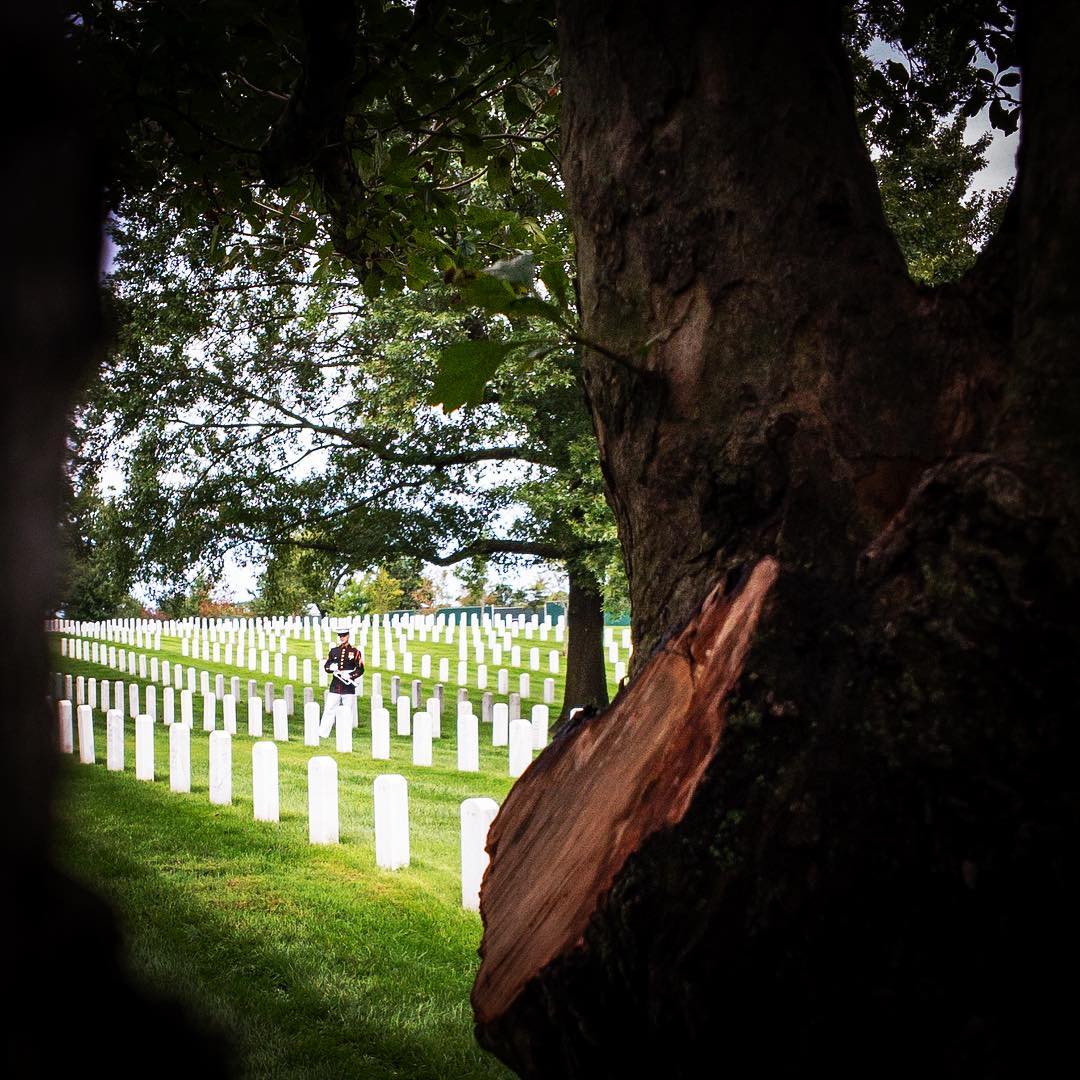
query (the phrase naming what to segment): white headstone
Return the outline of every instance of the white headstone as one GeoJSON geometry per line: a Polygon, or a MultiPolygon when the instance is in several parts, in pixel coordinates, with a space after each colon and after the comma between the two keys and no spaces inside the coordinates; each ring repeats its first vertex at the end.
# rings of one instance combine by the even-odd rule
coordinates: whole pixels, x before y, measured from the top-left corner
{"type": "Polygon", "coordinates": [[[181,723],[190,728],[193,724],[193,692],[186,688],[181,691],[180,698],[181,710],[181,723]]]}
{"type": "Polygon", "coordinates": [[[519,694],[522,699],[531,697],[531,682],[529,673],[522,673],[519,678],[519,694]]]}
{"type": "Polygon", "coordinates": [[[173,724],[175,719],[175,692],[173,687],[166,685],[163,689],[163,720],[164,724],[169,725],[173,724]]]}
{"type": "Polygon", "coordinates": [[[461,804],[461,869],[462,905],[465,910],[478,911],[481,883],[489,861],[489,856],[486,850],[487,834],[499,808],[495,800],[483,797],[465,799],[461,804]]]}
{"type": "Polygon", "coordinates": [[[248,735],[257,738],[261,738],[262,734],[262,700],[257,696],[250,696],[248,703],[248,735]]]}
{"type": "Polygon", "coordinates": [[[549,721],[549,707],[543,703],[532,706],[531,715],[531,723],[533,731],[533,749],[542,749],[547,745],[549,721]]]}
{"type": "Polygon", "coordinates": [[[203,693],[203,720],[202,727],[204,731],[211,732],[215,730],[216,726],[216,705],[217,701],[216,696],[212,693],[203,693]]]}
{"type": "Polygon", "coordinates": [[[232,736],[226,731],[211,731],[209,739],[209,800],[212,805],[230,805],[232,801],[232,736]]]}
{"type": "Polygon", "coordinates": [[[93,708],[97,708],[97,681],[95,677],[90,677],[87,682],[87,703],[93,708]]]}
{"type": "Polygon", "coordinates": [[[438,681],[444,683],[449,683],[449,659],[444,657],[439,660],[438,675],[438,681]]]}
{"type": "Polygon", "coordinates": [[[72,711],[72,704],[70,700],[63,699],[57,703],[58,721],[58,739],[61,752],[66,753],[74,753],[72,711]]]}
{"type": "Polygon", "coordinates": [[[321,717],[319,702],[309,701],[304,704],[304,745],[309,746],[319,746],[320,742],[319,732],[321,717]]]}
{"type": "Polygon", "coordinates": [[[457,685],[463,687],[468,685],[468,665],[466,661],[459,661],[457,668],[457,685]]]}
{"type": "Polygon", "coordinates": [[[93,709],[87,704],[77,706],[77,716],[80,762],[84,764],[95,764],[96,759],[95,752],[93,722],[93,709]]]}
{"type": "Polygon", "coordinates": [[[527,720],[519,719],[509,723],[509,776],[519,777],[532,762],[534,735],[532,723],[527,720]]]}
{"type": "Polygon", "coordinates": [[[459,712],[457,723],[457,767],[459,771],[479,772],[479,722],[477,717],[470,712],[459,712]]]}
{"type": "Polygon", "coordinates": [[[556,674],[559,672],[560,660],[560,653],[556,650],[549,650],[549,670],[552,674],[556,674]]]}
{"type": "MultiPolygon", "coordinates": [[[[308,789],[309,841],[313,844],[337,844],[339,839],[338,792],[337,762],[332,758],[327,756],[314,756],[308,762],[308,789]]],[[[348,722],[337,726],[352,732],[348,722]]]]}
{"type": "Polygon", "coordinates": [[[106,715],[107,763],[107,769],[111,771],[123,771],[125,763],[125,736],[123,718],[116,710],[109,710],[106,715]]]}
{"type": "Polygon", "coordinates": [[[374,782],[374,807],[376,863],[380,868],[392,870],[409,866],[409,832],[407,782],[403,776],[395,774],[377,776],[374,782]]]}
{"type": "Polygon", "coordinates": [[[543,702],[548,705],[553,704],[555,699],[555,681],[551,678],[545,678],[543,685],[543,702]]]}
{"type": "Polygon", "coordinates": [[[432,766],[432,742],[431,719],[427,712],[418,712],[413,716],[412,739],[412,763],[417,766],[432,766]]]}
{"type": "Polygon", "coordinates": [[[275,741],[289,741],[287,704],[283,698],[279,698],[274,701],[272,705],[274,737],[275,741]]]}
{"type": "Polygon", "coordinates": [[[353,728],[352,719],[352,707],[348,704],[336,706],[335,725],[335,746],[338,753],[351,753],[353,728]]]}
{"type": "Polygon", "coordinates": [[[140,780],[153,781],[155,773],[154,742],[154,722],[152,718],[146,715],[137,715],[135,721],[136,778],[140,780]]]}
{"type": "Polygon", "coordinates": [[[397,710],[397,722],[396,731],[398,736],[410,736],[411,698],[407,695],[402,695],[397,698],[396,706],[397,710]]]}
{"type": "Polygon", "coordinates": [[[507,694],[509,691],[509,671],[505,668],[499,668],[497,674],[497,692],[501,694],[507,694]]]}
{"type": "Polygon", "coordinates": [[[494,704],[492,716],[492,746],[504,746],[508,744],[509,708],[507,704],[502,702],[494,704]]]}
{"type": "Polygon", "coordinates": [[[379,707],[373,710],[371,722],[371,754],[373,759],[384,760],[390,760],[390,715],[387,709],[379,707]]]}
{"type": "Polygon", "coordinates": [[[278,822],[279,815],[278,750],[276,744],[270,741],[259,741],[252,748],[252,773],[254,816],[255,820],[278,822]]]}
{"type": "Polygon", "coordinates": [[[231,694],[227,694],[222,697],[223,730],[231,735],[237,733],[236,718],[236,698],[231,694]]]}
{"type": "Polygon", "coordinates": [[[190,749],[191,729],[187,724],[172,724],[169,730],[169,750],[170,790],[179,793],[189,793],[191,789],[191,760],[190,749]]]}

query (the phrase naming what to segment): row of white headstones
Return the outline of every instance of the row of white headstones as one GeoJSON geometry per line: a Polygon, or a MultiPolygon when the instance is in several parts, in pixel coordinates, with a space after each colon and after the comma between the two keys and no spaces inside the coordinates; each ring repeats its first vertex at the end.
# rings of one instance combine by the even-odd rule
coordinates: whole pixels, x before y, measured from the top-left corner
{"type": "MultiPolygon", "coordinates": [[[[509,702],[493,702],[491,709],[492,747],[507,746],[509,775],[517,778],[531,762],[533,751],[546,747],[551,714],[546,703],[533,705],[529,720],[519,716],[520,698],[513,694],[509,702]]],[[[432,740],[441,738],[442,701],[439,696],[428,697],[423,710],[416,712],[412,695],[402,694],[396,698],[396,735],[412,739],[413,765],[432,765],[432,740]]],[[[479,721],[468,698],[457,701],[457,770],[479,772],[479,721]]],[[[370,698],[371,754],[375,760],[390,760],[390,715],[375,684],[370,698]]],[[[347,753],[353,750],[353,731],[358,725],[358,694],[344,697],[349,704],[337,705],[333,719],[337,752],[347,753]]],[[[75,703],[76,708],[88,707],[90,717],[98,706],[98,679],[63,675],[63,700],[75,703]]],[[[145,686],[145,696],[140,700],[140,686],[135,682],[127,685],[128,709],[133,718],[144,714],[154,723],[157,719],[157,688],[151,683],[145,686]]],[[[116,713],[122,725],[124,717],[124,682],[104,679],[100,682],[102,713],[116,713]]],[[[313,699],[304,703],[304,741],[307,746],[319,746],[322,709],[313,699]]],[[[289,741],[289,701],[279,697],[271,703],[274,740],[289,741]]],[[[218,695],[208,690],[208,681],[202,695],[202,730],[212,733],[217,727],[218,695]]],[[[248,698],[247,735],[262,738],[263,700],[255,695],[248,698]]],[[[237,729],[237,698],[231,693],[221,696],[223,731],[233,735],[237,729]]],[[[193,727],[195,694],[190,688],[181,690],[179,724],[193,727]]],[[[176,696],[174,687],[163,687],[162,723],[171,727],[176,721],[176,696]]]]}
{"type": "MultiPolygon", "coordinates": [[[[378,867],[392,871],[410,865],[408,783],[401,774],[383,774],[374,780],[375,859],[378,867]]],[[[485,847],[488,829],[499,807],[495,800],[483,796],[463,800],[460,811],[461,895],[465,910],[479,910],[479,887],[489,859],[485,847]]],[[[332,757],[317,754],[308,761],[308,836],[311,844],[335,844],[339,842],[338,762],[332,757]]],[[[259,740],[252,747],[253,819],[277,823],[280,815],[278,752],[275,741],[259,740]]],[[[209,802],[214,805],[232,804],[232,730],[207,729],[204,719],[204,729],[209,731],[209,802]]],[[[191,723],[182,721],[169,725],[169,781],[172,792],[191,793],[191,723]]],[[[135,715],[135,774],[137,780],[155,781],[155,717],[147,714],[135,715]]],[[[123,713],[112,708],[106,712],[106,766],[109,771],[125,770],[125,734],[123,713]]],[[[532,760],[534,725],[522,719],[509,725],[511,773],[518,776],[532,760]],[[514,773],[515,751],[520,772],[514,773]]],[[[77,706],[79,759],[83,764],[96,765],[93,707],[88,703],[77,706]]],[[[468,702],[459,703],[458,757],[461,768],[463,742],[471,747],[472,771],[478,771],[478,724],[468,702]]],[[[413,719],[413,765],[431,765],[431,716],[420,712],[413,719]]],[[[61,752],[74,753],[72,701],[65,699],[58,702],[58,741],[61,752]]],[[[335,719],[337,752],[352,752],[352,710],[341,705],[335,719]]],[[[372,756],[389,758],[388,710],[378,709],[382,721],[372,735],[372,756]]],[[[310,701],[305,707],[305,745],[319,746],[319,704],[310,701]]],[[[287,740],[287,717],[275,709],[275,730],[282,723],[287,740]]]]}
{"type": "MultiPolygon", "coordinates": [[[[296,658],[288,653],[290,632],[298,633],[298,627],[286,624],[268,630],[251,627],[241,620],[229,624],[202,629],[182,623],[165,623],[167,634],[179,637],[182,656],[232,665],[243,667],[269,674],[272,657],[275,675],[281,678],[283,661],[288,660],[291,680],[297,679],[296,658]]],[[[367,618],[352,621],[357,644],[365,654],[368,665],[395,671],[399,657],[404,673],[411,674],[414,669],[414,655],[407,644],[418,635],[422,643],[430,631],[432,643],[440,641],[443,629],[447,644],[454,642],[454,619],[441,623],[441,617],[416,615],[395,618],[382,624],[382,650],[378,623],[369,624],[367,618]]],[[[462,625],[458,637],[459,666],[470,657],[469,633],[471,629],[473,659],[486,679],[484,634],[493,667],[500,667],[506,654],[511,668],[524,667],[524,654],[520,645],[513,644],[513,638],[523,630],[529,639],[534,629],[544,641],[551,629],[560,643],[564,637],[564,623],[502,622],[498,616],[493,624],[486,616],[483,625],[475,621],[469,626],[462,625]]],[[[50,629],[143,647],[143,641],[160,650],[162,624],[145,621],[130,627],[119,622],[89,623],[55,620],[49,624],[50,629]]],[[[604,637],[608,663],[614,666],[617,682],[626,674],[614,627],[606,627],[604,637]]],[[[332,631],[320,626],[304,627],[305,637],[313,632],[312,649],[318,658],[332,640],[332,631]]],[[[528,650],[529,670],[541,670],[541,650],[534,646],[528,650]]],[[[548,651],[549,672],[558,674],[560,659],[559,650],[548,651]]],[[[419,658],[422,676],[429,677],[433,657],[425,652],[419,658]]],[[[632,647],[629,628],[621,628],[621,645],[629,657],[632,647]]],[[[441,681],[449,682],[448,659],[440,659],[441,681]]],[[[305,663],[305,683],[311,683],[310,667],[305,663]]]]}
{"type": "MultiPolygon", "coordinates": [[[[178,684],[182,678],[183,665],[121,648],[82,638],[61,637],[61,655],[68,658],[102,665],[168,686],[172,681],[175,671],[178,684]]],[[[518,692],[522,698],[531,697],[532,685],[530,673],[524,672],[518,676],[518,692]]],[[[496,674],[496,688],[499,693],[509,693],[510,671],[501,667],[496,674]]],[[[456,674],[458,687],[469,687],[469,674],[467,661],[459,661],[456,674]]],[[[555,694],[555,680],[549,677],[543,680],[543,699],[545,704],[553,704],[555,694]]],[[[488,668],[481,663],[476,670],[476,689],[483,690],[488,688],[488,668]]],[[[313,664],[309,658],[302,661],[302,682],[307,685],[313,684],[313,664]]],[[[438,682],[449,683],[449,659],[443,658],[438,661],[438,682]]],[[[431,656],[425,654],[421,657],[420,678],[432,678],[431,656]]],[[[299,682],[297,657],[288,656],[288,679],[299,682]]],[[[274,654],[273,675],[283,678],[282,654],[274,654]]],[[[270,675],[270,653],[263,652],[261,670],[263,674],[270,675]]],[[[329,684],[330,676],[320,667],[318,674],[319,684],[324,687],[329,684]]],[[[625,666],[620,660],[615,667],[616,678],[621,679],[625,673],[625,666]]],[[[551,668],[557,672],[559,653],[553,653],[551,668]]],[[[189,683],[195,678],[196,668],[188,666],[187,670],[189,683]]],[[[413,674],[413,664],[404,665],[403,674],[413,674]]],[[[225,665],[232,665],[232,657],[226,654],[225,665]]],[[[256,671],[255,666],[249,664],[248,671],[256,671]]]]}

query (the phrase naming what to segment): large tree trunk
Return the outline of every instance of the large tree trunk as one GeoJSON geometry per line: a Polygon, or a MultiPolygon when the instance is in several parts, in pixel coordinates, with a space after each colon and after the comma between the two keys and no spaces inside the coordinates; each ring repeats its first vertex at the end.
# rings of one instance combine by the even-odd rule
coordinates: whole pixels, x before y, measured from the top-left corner
{"type": "Polygon", "coordinates": [[[603,650],[603,597],[598,581],[587,572],[569,563],[568,568],[569,586],[567,620],[568,641],[567,647],[565,689],[560,721],[564,721],[573,707],[601,708],[609,704],[603,650]]]}
{"type": "Polygon", "coordinates": [[[995,1074],[1032,1071],[1067,1039],[1068,1024],[1045,970],[1046,956],[1070,971],[1079,954],[1074,918],[1080,791],[1073,766],[1077,756],[1080,407],[1075,357],[1080,344],[1080,219],[1077,68],[1067,50],[1080,27],[1076,5],[1040,3],[1024,19],[1025,112],[1020,180],[1006,228],[963,284],[934,291],[913,287],[883,218],[872,169],[857,130],[837,4],[629,5],[567,2],[560,13],[565,178],[574,216],[586,335],[605,350],[586,355],[586,378],[605,474],[625,550],[635,621],[637,680],[626,695],[671,751],[660,759],[647,738],[605,738],[605,724],[628,722],[620,705],[560,738],[508,796],[492,834],[492,861],[481,897],[486,939],[474,999],[480,1040],[526,1076],[698,1075],[701,1053],[725,1068],[775,1076],[826,1065],[834,1075],[995,1074]],[[755,619],[695,637],[717,603],[731,607],[768,572],[755,619]],[[589,776],[624,776],[643,791],[639,800],[582,798],[589,776]],[[524,895],[544,919],[537,949],[510,937],[524,895]],[[604,872],[583,881],[575,851],[606,837],[604,872]],[[687,682],[670,677],[684,654],[705,669],[687,682]],[[562,854],[528,829],[536,821],[567,841],[562,854]],[[670,807],[660,813],[655,789],[672,789],[670,807]]]}

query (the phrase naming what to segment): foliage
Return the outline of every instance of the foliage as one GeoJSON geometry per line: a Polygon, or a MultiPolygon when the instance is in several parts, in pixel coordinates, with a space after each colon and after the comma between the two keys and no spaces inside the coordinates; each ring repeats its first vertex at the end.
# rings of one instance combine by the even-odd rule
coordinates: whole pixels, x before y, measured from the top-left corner
{"type": "Polygon", "coordinates": [[[219,583],[205,570],[197,571],[188,588],[173,588],[162,593],[159,599],[159,614],[170,619],[246,617],[254,613],[248,605],[234,602],[222,589],[219,583]]]}
{"type": "Polygon", "coordinates": [[[373,572],[356,576],[342,586],[333,598],[329,606],[330,613],[336,615],[361,615],[371,613],[383,614],[403,607],[408,596],[401,580],[393,576],[387,566],[380,566],[373,572]]]}
{"type": "Polygon", "coordinates": [[[463,605],[474,606],[489,603],[488,596],[488,563],[486,559],[480,556],[474,556],[457,569],[457,575],[463,587],[463,591],[458,601],[463,605]]]}
{"type": "Polygon", "coordinates": [[[314,602],[325,607],[341,575],[387,562],[411,606],[431,602],[431,587],[417,598],[423,560],[449,563],[475,552],[603,561],[589,550],[614,544],[614,526],[603,499],[594,443],[578,388],[574,354],[552,350],[504,370],[479,405],[449,416],[423,405],[436,378],[438,350],[461,333],[517,340],[513,327],[463,308],[460,289],[368,299],[347,281],[321,279],[314,272],[281,279],[241,263],[226,273],[208,262],[197,232],[186,234],[151,199],[129,202],[129,217],[115,225],[118,248],[110,284],[118,336],[110,360],[85,407],[85,424],[104,448],[129,445],[124,511],[131,534],[142,539],[141,565],[168,580],[186,575],[196,558],[215,576],[230,549],[256,559],[263,550],[272,557],[260,586],[260,607],[296,610],[314,602]]]}
{"type": "Polygon", "coordinates": [[[271,548],[265,567],[257,582],[257,594],[253,607],[254,613],[263,615],[308,614],[309,607],[314,606],[321,612],[326,611],[347,568],[333,554],[301,546],[305,534],[301,532],[296,535],[298,546],[281,545],[271,548]]]}
{"type": "Polygon", "coordinates": [[[61,540],[63,555],[58,607],[69,619],[94,620],[121,617],[137,617],[141,612],[141,604],[130,594],[138,572],[132,548],[127,541],[122,521],[115,503],[103,498],[92,483],[77,490],[69,490],[65,515],[61,525],[61,540]]]}
{"type": "MultiPolygon", "coordinates": [[[[124,414],[118,434],[135,438],[125,512],[137,535],[148,537],[141,561],[167,577],[183,572],[197,553],[214,573],[226,548],[271,552],[302,531],[307,545],[357,570],[402,552],[438,561],[518,551],[566,558],[575,571],[608,580],[614,537],[577,375],[583,340],[576,314],[572,244],[557,165],[559,90],[553,11],[549,2],[355,5],[342,0],[305,19],[298,5],[242,0],[203,8],[195,20],[181,0],[143,6],[88,0],[72,5],[71,40],[106,102],[98,120],[111,160],[121,266],[114,280],[120,361],[95,415],[124,414]],[[493,477],[496,455],[463,458],[475,446],[498,452],[520,447],[514,480],[493,477]],[[424,406],[441,402],[454,419],[424,406]]],[[[858,0],[845,14],[860,122],[878,163],[886,208],[916,279],[935,284],[962,273],[992,223],[1002,199],[966,200],[958,182],[982,148],[962,149],[953,117],[986,109],[997,130],[1013,131],[1018,116],[1012,8],[999,1],[858,0]]]]}
{"type": "Polygon", "coordinates": [[[906,257],[912,278],[924,284],[935,285],[957,280],[974,264],[977,252],[997,228],[1010,188],[990,194],[966,194],[973,175],[985,165],[985,152],[991,139],[988,133],[970,145],[964,143],[965,118],[958,117],[929,136],[925,142],[896,154],[883,155],[875,161],[886,216],[906,257]]]}
{"type": "Polygon", "coordinates": [[[390,574],[386,567],[380,566],[375,572],[371,579],[368,588],[370,607],[372,612],[382,614],[401,608],[406,597],[401,581],[390,574]]]}

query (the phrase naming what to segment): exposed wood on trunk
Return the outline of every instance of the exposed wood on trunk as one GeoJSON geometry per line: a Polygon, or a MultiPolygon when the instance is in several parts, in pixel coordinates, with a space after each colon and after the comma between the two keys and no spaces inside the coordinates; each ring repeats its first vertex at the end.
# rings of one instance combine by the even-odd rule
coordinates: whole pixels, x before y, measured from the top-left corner
{"type": "Polygon", "coordinates": [[[514,786],[493,826],[487,841],[492,858],[481,893],[481,909],[487,929],[472,1001],[479,1024],[491,1024],[510,1008],[527,982],[557,957],[581,947],[586,925],[629,855],[650,835],[675,823],[684,815],[721,738],[724,725],[724,699],[741,675],[743,662],[764,604],[778,572],[774,560],[766,559],[753,568],[742,584],[727,593],[718,585],[694,618],[647,662],[638,680],[605,715],[591,717],[554,742],[514,786]],[[567,804],[574,807],[573,815],[561,812],[567,804]]]}

